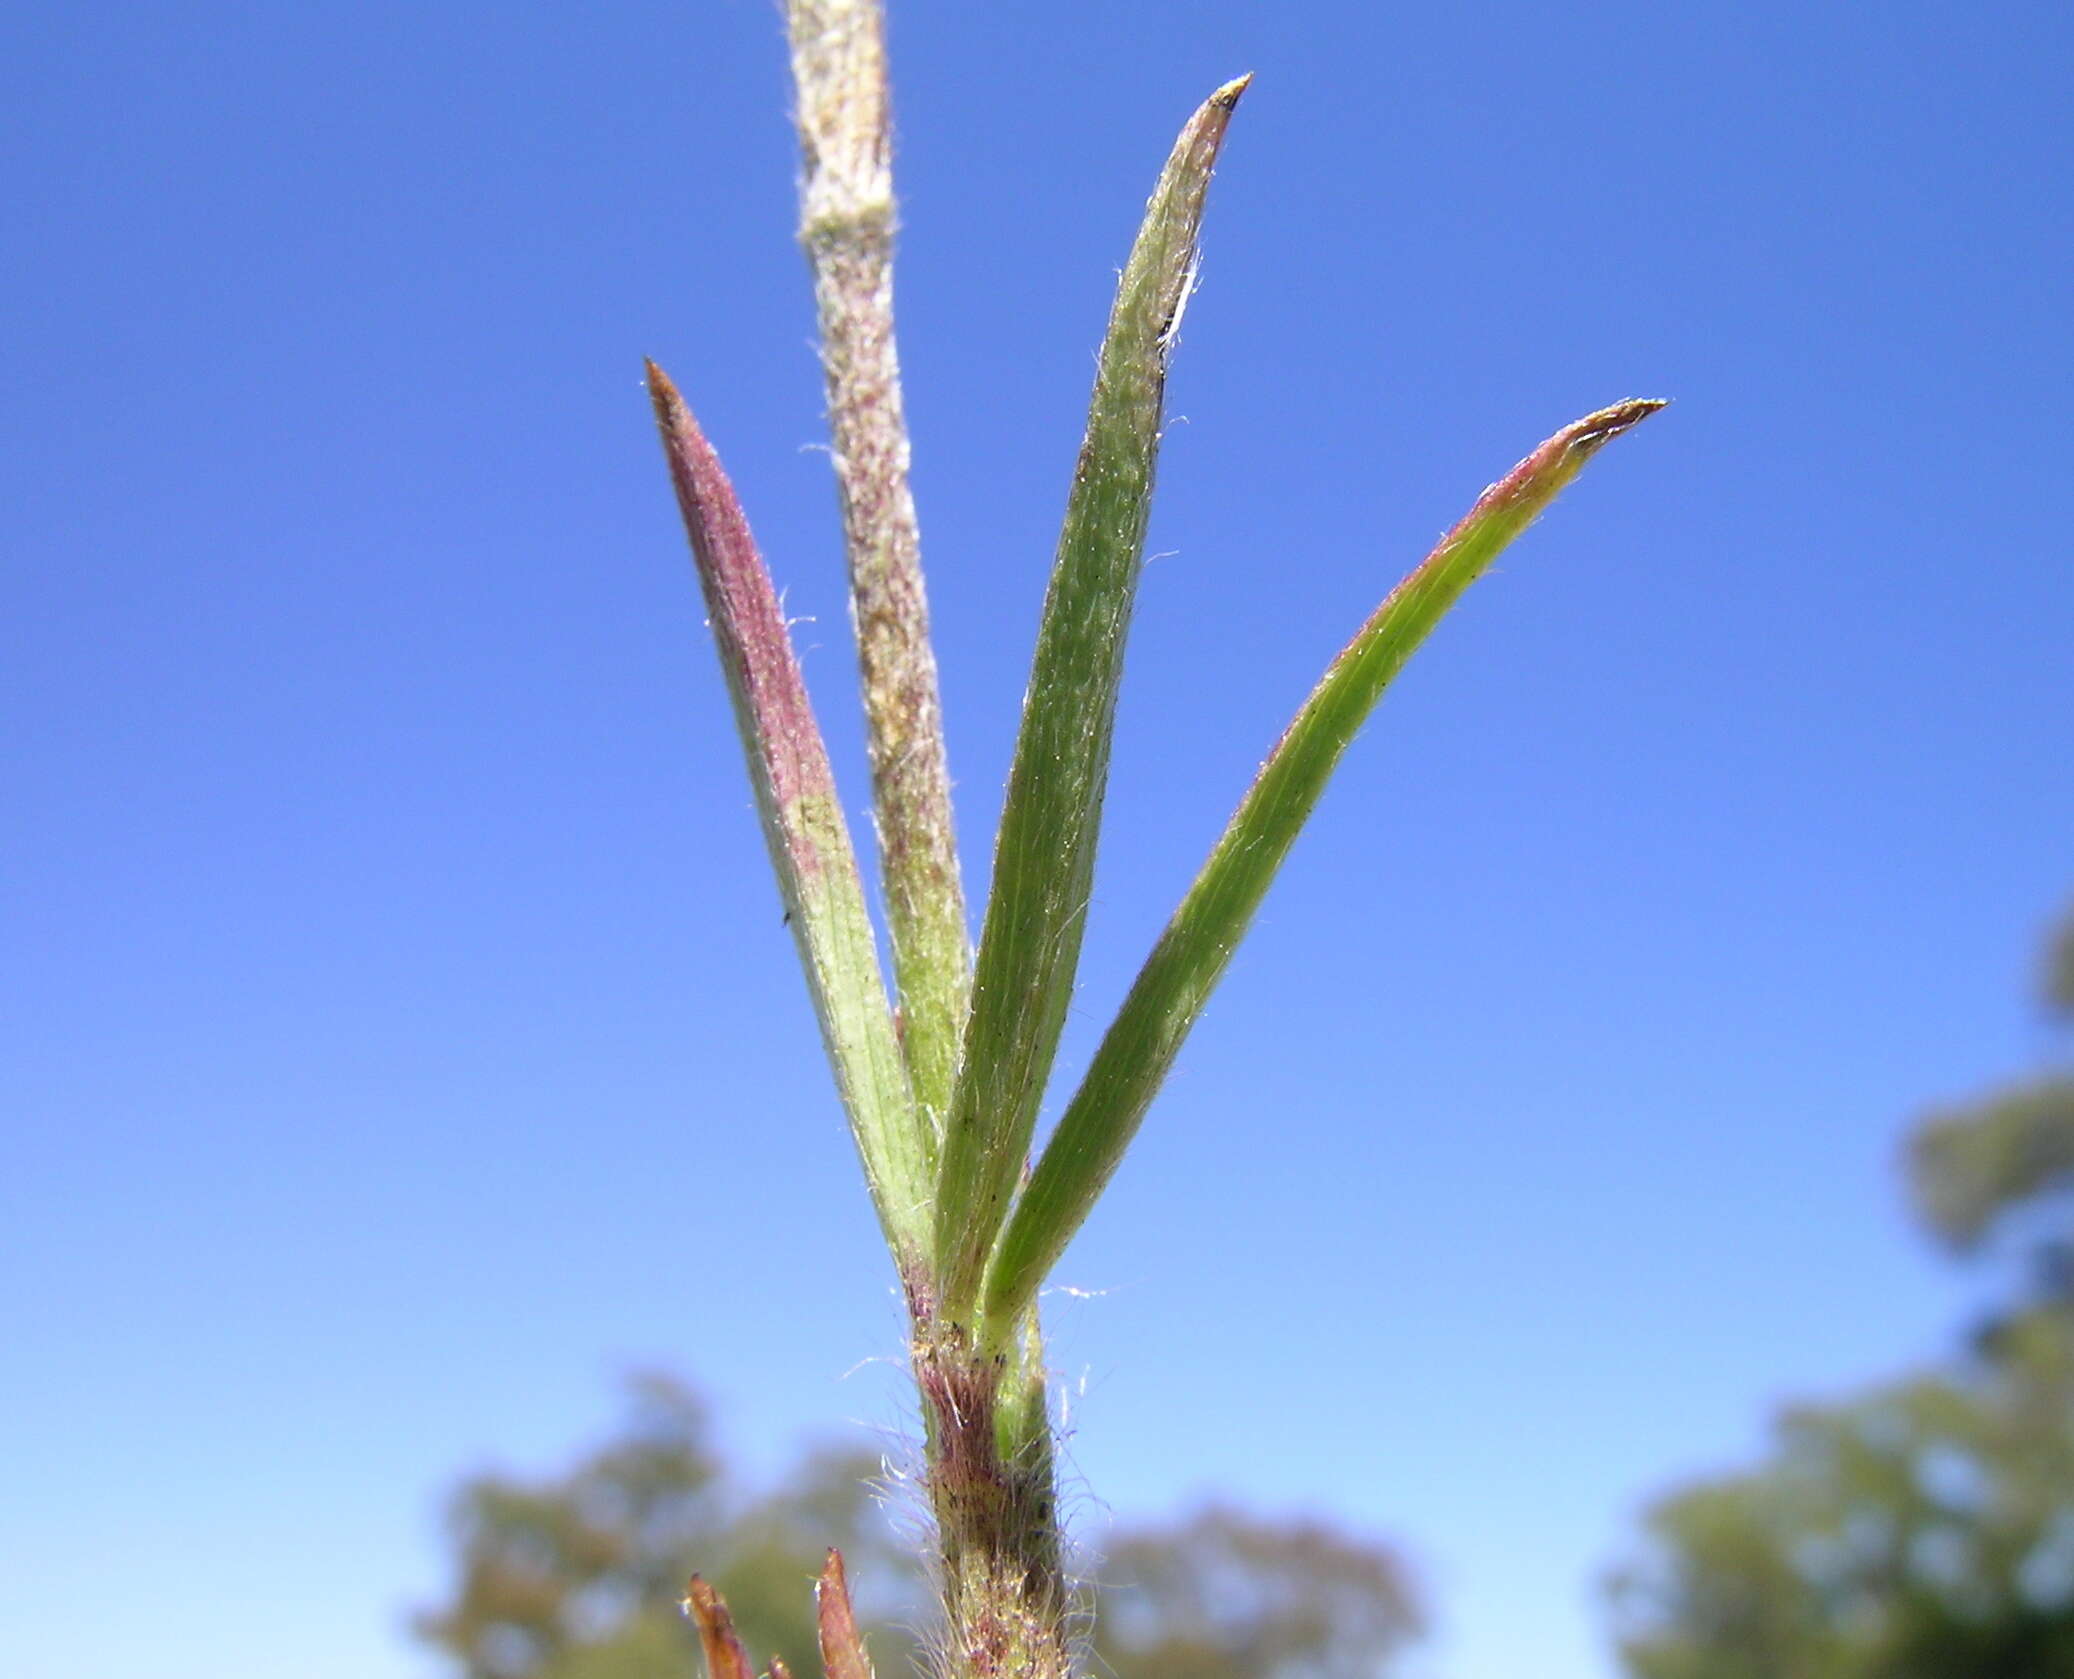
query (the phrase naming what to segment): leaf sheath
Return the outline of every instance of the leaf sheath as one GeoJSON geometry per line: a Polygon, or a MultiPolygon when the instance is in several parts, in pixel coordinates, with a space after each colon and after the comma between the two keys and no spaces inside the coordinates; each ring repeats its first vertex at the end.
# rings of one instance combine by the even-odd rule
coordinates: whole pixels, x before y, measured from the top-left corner
{"type": "Polygon", "coordinates": [[[651,362],[647,377],[668,464],[690,541],[775,873],[828,1054],[883,1228],[904,1272],[921,1259],[932,1156],[915,1112],[886,999],[857,868],[834,779],[777,598],[735,493],[710,445],[668,377],[651,362]]]}
{"type": "Polygon", "coordinates": [[[1119,286],[1100,357],[1090,410],[1044,609],[998,840],[960,1072],[939,1169],[935,1240],[942,1308],[954,1320],[969,1309],[1025,1159],[1072,990],[1091,883],[1126,636],[1141,565],[1170,349],[1195,273],[1198,234],[1209,180],[1233,109],[1246,85],[1243,78],[1218,90],[1186,124],[1160,176],[1119,286]]]}
{"type": "Polygon", "coordinates": [[[1422,563],[1398,585],[1335,660],[1274,749],[1142,968],[1017,1203],[987,1277],[984,1315],[987,1344],[1000,1347],[1097,1200],[1347,746],[1404,663],[1493,558],[1541,512],[1599,448],[1664,405],[1637,399],[1592,414],[1559,431],[1489,489],[1422,563]]]}

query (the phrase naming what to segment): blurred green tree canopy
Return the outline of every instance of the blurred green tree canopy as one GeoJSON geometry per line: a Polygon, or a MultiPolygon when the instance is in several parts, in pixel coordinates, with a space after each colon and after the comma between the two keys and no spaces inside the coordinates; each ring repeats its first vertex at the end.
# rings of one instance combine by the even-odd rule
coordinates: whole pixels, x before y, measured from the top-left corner
{"type": "Polygon", "coordinates": [[[448,1601],[417,1616],[419,1635],[450,1654],[468,1679],[697,1679],[697,1643],[678,1608],[689,1574],[701,1571],[723,1590],[752,1649],[780,1655],[801,1675],[817,1668],[811,1586],[829,1544],[845,1550],[862,1612],[888,1600],[888,1572],[897,1573],[892,1543],[866,1482],[879,1466],[871,1457],[832,1452],[813,1455],[775,1493],[743,1497],[712,1446],[707,1408],[693,1389],[672,1378],[651,1373],[634,1379],[622,1430],[559,1476],[532,1481],[490,1472],[465,1479],[450,1497],[449,1526],[456,1553],[456,1582],[448,1601]]]}
{"type": "Polygon", "coordinates": [[[1392,1672],[1396,1656],[1419,1632],[1422,1618],[1401,1566],[1391,1553],[1317,1521],[1267,1522],[1224,1505],[1210,1505],[1176,1527],[1140,1528],[1118,1536],[1104,1565],[1094,1644],[1107,1669],[1126,1679],[1363,1679],[1392,1672]]]}
{"type": "MultiPolygon", "coordinates": [[[[2053,1679],[2074,1675],[2074,1262],[2074,1077],[2051,1071],[1969,1103],[1932,1112],[1909,1135],[1905,1162],[1913,1207],[1930,1237],[1961,1256],[2007,1247],[2022,1261],[2023,1279],[1949,1367],[1895,1382],[1844,1405],[1792,1407],[1777,1421],[1772,1457],[1753,1471],[1676,1490],[1646,1512],[1641,1553],[1610,1582],[1624,1664],[1634,1679],[2053,1679]]],[[[2074,1024],[2074,912],[2049,940],[2042,1002],[2060,1032],[2074,1024]]]]}
{"type": "MultiPolygon", "coordinates": [[[[557,1476],[533,1480],[486,1472],[463,1480],[449,1499],[456,1574],[448,1599],[417,1616],[416,1630],[468,1679],[700,1679],[696,1635],[678,1608],[689,1574],[699,1571],[722,1591],[754,1659],[779,1656],[796,1676],[817,1674],[812,1585],[828,1545],[841,1548],[878,1673],[896,1679],[924,1665],[912,1629],[929,1624],[928,1591],[895,1528],[902,1498],[873,1491],[882,1471],[876,1458],[842,1450],[810,1454],[774,1492],[745,1496],[713,1446],[707,1410],[694,1389],[672,1378],[648,1374],[632,1383],[628,1414],[617,1434],[557,1476]]],[[[1277,1522],[1212,1505],[1177,1525],[1122,1530],[1097,1570],[1100,1603],[1091,1640],[1095,1670],[1127,1679],[1388,1679],[1422,1622],[1405,1570],[1391,1551],[1316,1521],[1277,1522]]]]}

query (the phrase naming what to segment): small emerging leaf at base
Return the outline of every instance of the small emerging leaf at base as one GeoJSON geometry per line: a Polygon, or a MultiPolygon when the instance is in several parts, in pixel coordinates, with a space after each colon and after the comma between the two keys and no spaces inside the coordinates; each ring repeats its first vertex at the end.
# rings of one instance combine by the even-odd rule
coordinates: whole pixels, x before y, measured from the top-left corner
{"type": "Polygon", "coordinates": [[[826,1679],[874,1679],[867,1652],[856,1624],[841,1552],[831,1548],[816,1586],[818,1638],[826,1679]]]}
{"type": "Polygon", "coordinates": [[[757,1679],[733,1625],[732,1618],[720,1594],[699,1576],[693,1575],[681,1607],[695,1622],[699,1633],[708,1679],[757,1679]]]}

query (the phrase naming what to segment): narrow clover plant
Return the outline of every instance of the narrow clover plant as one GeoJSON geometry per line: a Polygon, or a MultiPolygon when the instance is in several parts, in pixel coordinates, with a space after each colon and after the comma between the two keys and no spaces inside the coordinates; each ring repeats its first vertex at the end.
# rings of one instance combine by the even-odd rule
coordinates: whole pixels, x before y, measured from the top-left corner
{"type": "MultiPolygon", "coordinates": [[[[1345,749],[1398,671],[1465,590],[1603,446],[1663,405],[1630,399],[1565,426],[1495,483],[1359,629],[1294,716],[1162,933],[1033,1166],[1035,1126],[1072,994],[1095,861],[1117,699],[1160,442],[1166,369],[1192,285],[1208,181],[1247,78],[1223,85],[1188,119],[1157,181],[1110,314],[1034,655],[976,954],[968,938],[890,304],[894,219],[883,23],[879,0],[788,0],[787,13],[803,164],[801,236],[813,273],[858,651],[891,972],[890,996],[839,794],[771,578],[716,454],[672,382],[651,362],[647,378],[776,874],[841,1099],[907,1303],[945,1620],[940,1651],[947,1679],[1069,1679],[1075,1668],[1038,1315],[1038,1290],[1096,1203],[1345,749]]],[[[834,1555],[819,1587],[827,1679],[870,1679],[834,1555]]],[[[697,1581],[686,1604],[699,1625],[711,1679],[754,1679],[722,1602],[697,1581]]]]}

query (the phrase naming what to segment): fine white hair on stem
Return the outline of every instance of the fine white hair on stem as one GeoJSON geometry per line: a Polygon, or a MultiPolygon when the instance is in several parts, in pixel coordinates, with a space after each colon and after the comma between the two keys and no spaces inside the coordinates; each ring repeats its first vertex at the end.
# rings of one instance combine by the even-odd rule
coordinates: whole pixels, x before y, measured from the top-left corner
{"type": "Polygon", "coordinates": [[[787,0],[802,165],[800,234],[812,271],[857,646],[894,986],[903,1019],[902,1047],[925,1130],[934,1129],[949,1103],[969,985],[970,960],[935,661],[930,635],[893,314],[892,253],[896,225],[883,16],[878,0],[787,0]]]}

